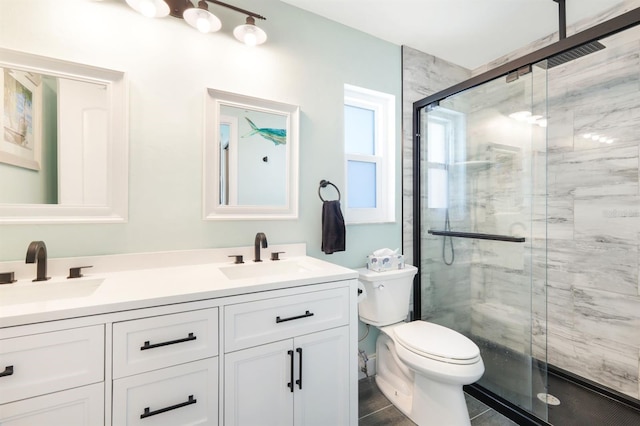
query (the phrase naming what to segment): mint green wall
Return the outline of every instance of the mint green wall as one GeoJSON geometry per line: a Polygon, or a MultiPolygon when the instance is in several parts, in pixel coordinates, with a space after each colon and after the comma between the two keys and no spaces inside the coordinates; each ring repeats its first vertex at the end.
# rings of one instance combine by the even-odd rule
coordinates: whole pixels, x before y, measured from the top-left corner
{"type": "Polygon", "coordinates": [[[231,35],[233,27],[245,20],[242,15],[211,5],[223,22],[221,33],[203,35],[176,18],[147,19],[131,10],[123,0],[88,1],[81,0],[4,0],[0,4],[0,46],[97,66],[126,71],[129,80],[130,106],[129,222],[124,224],[30,225],[0,225],[0,260],[22,260],[29,241],[39,239],[46,241],[51,257],[173,250],[251,245],[256,232],[265,231],[271,243],[307,242],[310,255],[350,267],[363,266],[367,254],[378,247],[401,247],[401,220],[391,224],[349,226],[347,230],[347,251],[326,256],[320,250],[320,219],[321,203],[317,195],[319,180],[327,179],[344,189],[342,137],[343,84],[347,83],[393,94],[396,98],[397,124],[396,217],[400,219],[400,133],[401,53],[399,47],[274,0],[238,0],[233,4],[265,15],[269,20],[257,23],[264,27],[270,37],[266,45],[253,49],[241,45],[231,35]],[[301,110],[300,131],[300,218],[293,221],[242,221],[206,222],[202,220],[202,153],[205,91],[207,87],[299,105],[301,110]],[[24,31],[24,16],[30,16],[29,31],[24,31]]]}

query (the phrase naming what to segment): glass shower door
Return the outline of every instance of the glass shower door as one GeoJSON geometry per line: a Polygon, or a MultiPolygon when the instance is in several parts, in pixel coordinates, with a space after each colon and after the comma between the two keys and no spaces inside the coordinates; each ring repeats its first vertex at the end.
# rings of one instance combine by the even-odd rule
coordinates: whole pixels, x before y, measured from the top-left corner
{"type": "Polygon", "coordinates": [[[478,385],[543,419],[547,419],[546,406],[540,399],[546,391],[546,221],[546,70],[535,66],[489,82],[441,100],[426,107],[420,112],[421,156],[421,231],[421,318],[456,330],[472,339],[480,348],[486,371],[478,385]]]}

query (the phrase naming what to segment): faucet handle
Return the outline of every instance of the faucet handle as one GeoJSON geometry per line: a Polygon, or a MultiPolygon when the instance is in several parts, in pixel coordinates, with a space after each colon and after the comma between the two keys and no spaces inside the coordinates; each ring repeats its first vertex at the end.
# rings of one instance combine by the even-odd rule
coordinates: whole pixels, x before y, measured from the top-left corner
{"type": "Polygon", "coordinates": [[[270,260],[275,261],[280,260],[279,255],[286,253],[283,251],[279,251],[281,252],[273,252],[272,251],[270,260]]]}
{"type": "Polygon", "coordinates": [[[85,268],[90,268],[94,266],[89,265],[91,266],[86,266],[74,267],[70,268],[69,273],[68,279],[79,278],[83,276],[81,272],[81,270],[85,268]]]}
{"type": "Polygon", "coordinates": [[[234,264],[242,264],[244,263],[243,259],[243,255],[230,255],[227,257],[231,257],[235,258],[234,264]]]}
{"type": "Polygon", "coordinates": [[[0,273],[0,284],[10,284],[16,282],[15,277],[15,273],[13,272],[3,272],[5,273],[0,273]]]}

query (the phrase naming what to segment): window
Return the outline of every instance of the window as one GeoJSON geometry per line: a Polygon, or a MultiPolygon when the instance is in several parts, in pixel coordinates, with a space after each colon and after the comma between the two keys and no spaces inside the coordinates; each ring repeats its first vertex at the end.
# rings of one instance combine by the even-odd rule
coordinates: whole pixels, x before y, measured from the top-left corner
{"type": "Polygon", "coordinates": [[[378,223],[395,221],[395,96],[345,84],[344,93],[344,139],[346,167],[346,199],[345,218],[347,223],[378,223]]]}
{"type": "Polygon", "coordinates": [[[426,187],[427,193],[427,207],[435,209],[454,209],[455,215],[462,214],[465,202],[465,187],[466,175],[465,127],[464,116],[457,112],[440,107],[438,107],[429,111],[423,126],[423,133],[426,133],[427,163],[426,187]]]}

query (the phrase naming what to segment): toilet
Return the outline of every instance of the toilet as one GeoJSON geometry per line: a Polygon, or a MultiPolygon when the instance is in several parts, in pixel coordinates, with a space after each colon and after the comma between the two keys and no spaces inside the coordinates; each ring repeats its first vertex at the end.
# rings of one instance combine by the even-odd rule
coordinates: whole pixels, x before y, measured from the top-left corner
{"type": "Polygon", "coordinates": [[[359,287],[363,292],[359,299],[359,316],[362,322],[378,327],[380,331],[376,344],[376,383],[385,396],[402,412],[419,426],[469,426],[470,422],[462,386],[477,381],[484,374],[484,365],[477,345],[462,334],[442,326],[424,321],[405,322],[407,316],[413,280],[418,268],[408,265],[403,269],[381,272],[372,271],[364,268],[359,269],[359,287]]]}

